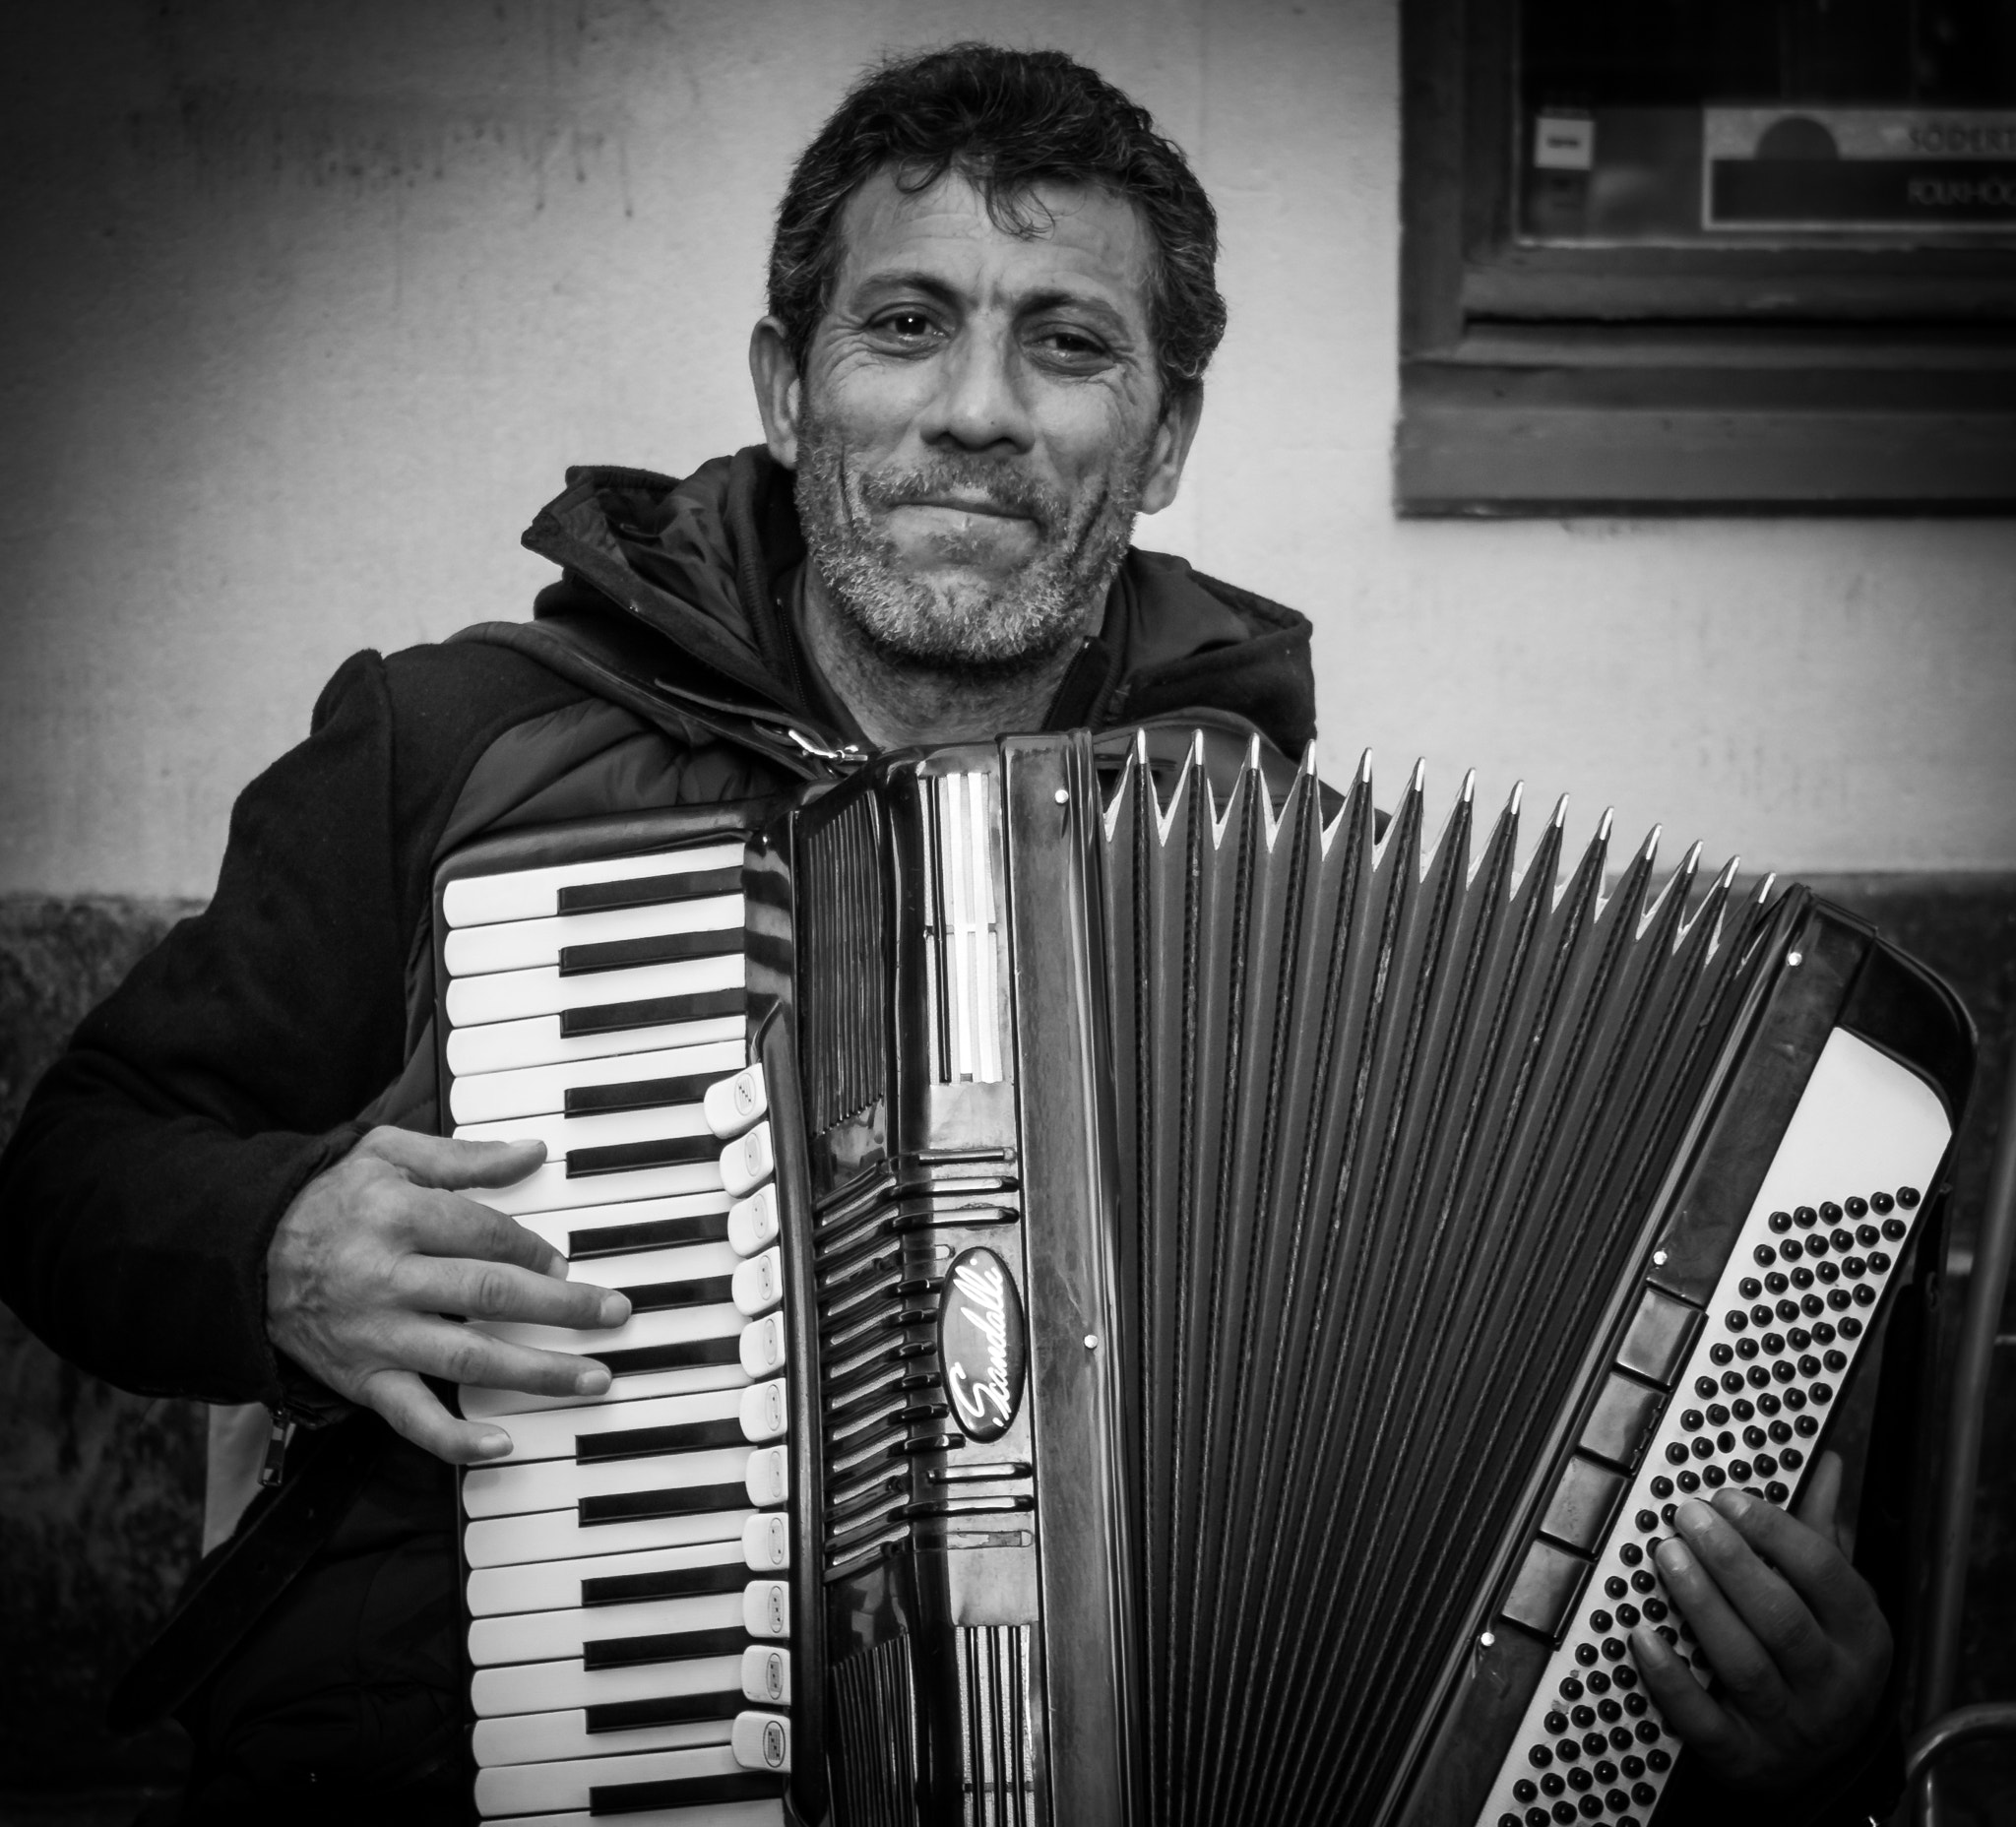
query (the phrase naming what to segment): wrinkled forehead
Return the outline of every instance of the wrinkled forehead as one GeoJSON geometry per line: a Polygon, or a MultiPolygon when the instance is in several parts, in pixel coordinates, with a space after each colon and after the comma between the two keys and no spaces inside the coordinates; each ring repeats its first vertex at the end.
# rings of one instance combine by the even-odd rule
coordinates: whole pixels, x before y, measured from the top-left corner
{"type": "Polygon", "coordinates": [[[1102,186],[1041,182],[989,198],[973,177],[956,165],[922,187],[888,165],[862,182],[842,211],[833,301],[840,308],[862,289],[918,278],[978,298],[1081,291],[1146,327],[1154,251],[1153,237],[1137,206],[1102,186]]]}

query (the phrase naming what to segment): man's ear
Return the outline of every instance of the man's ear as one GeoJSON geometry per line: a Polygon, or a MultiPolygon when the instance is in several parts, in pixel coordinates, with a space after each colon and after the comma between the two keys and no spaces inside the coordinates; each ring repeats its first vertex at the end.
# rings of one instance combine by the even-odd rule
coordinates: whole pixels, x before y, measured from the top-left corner
{"type": "Polygon", "coordinates": [[[1139,512],[1151,515],[1160,512],[1175,499],[1187,457],[1201,419],[1203,393],[1200,385],[1170,399],[1155,431],[1143,483],[1139,512]]]}
{"type": "Polygon", "coordinates": [[[784,327],[774,316],[764,316],[753,329],[749,348],[750,372],[770,453],[781,466],[788,470],[796,467],[801,421],[802,386],[784,327]]]}

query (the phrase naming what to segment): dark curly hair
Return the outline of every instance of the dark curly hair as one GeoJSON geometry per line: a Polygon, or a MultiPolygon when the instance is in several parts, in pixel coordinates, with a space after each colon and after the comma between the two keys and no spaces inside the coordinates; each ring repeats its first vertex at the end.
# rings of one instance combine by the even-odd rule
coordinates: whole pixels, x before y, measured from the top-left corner
{"type": "Polygon", "coordinates": [[[792,357],[802,369],[840,263],[840,216],[858,185],[886,166],[906,193],[920,193],[955,166],[980,188],[996,226],[1026,238],[1042,233],[1049,220],[1031,192],[1041,183],[1099,186],[1136,206],[1150,229],[1155,247],[1148,314],[1165,401],[1195,391],[1225,330],[1227,308],[1215,283],[1217,224],[1214,209],[1177,146],[1155,132],[1150,114],[1092,71],[1057,50],[1021,51],[970,41],[885,61],[861,77],[799,158],[779,207],[768,276],[769,311],[784,327],[792,357]]]}

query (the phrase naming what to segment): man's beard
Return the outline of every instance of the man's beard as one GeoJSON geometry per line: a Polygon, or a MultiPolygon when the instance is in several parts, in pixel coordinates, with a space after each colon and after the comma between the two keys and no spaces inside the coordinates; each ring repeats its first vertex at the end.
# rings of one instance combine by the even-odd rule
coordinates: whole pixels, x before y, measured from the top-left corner
{"type": "MultiPolygon", "coordinates": [[[[1131,456],[1077,503],[999,460],[945,454],[907,470],[869,471],[850,466],[841,435],[829,422],[808,414],[800,441],[794,492],[807,546],[837,609],[873,652],[895,667],[962,677],[993,677],[1029,668],[1053,657],[1091,624],[1128,546],[1147,468],[1147,450],[1131,456]],[[895,542],[878,525],[878,516],[899,505],[950,493],[1025,517],[1038,529],[1038,549],[1007,577],[971,575],[946,582],[909,576],[895,542]]],[[[947,539],[946,556],[956,558],[956,539],[947,539]]]]}

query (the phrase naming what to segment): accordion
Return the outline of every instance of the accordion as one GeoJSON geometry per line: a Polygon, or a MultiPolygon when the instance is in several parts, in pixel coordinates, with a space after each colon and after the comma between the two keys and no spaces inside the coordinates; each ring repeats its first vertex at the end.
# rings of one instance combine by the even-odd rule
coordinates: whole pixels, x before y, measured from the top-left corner
{"type": "Polygon", "coordinates": [[[604,1335],[514,1324],[495,1331],[607,1364],[607,1394],[575,1402],[466,1388],[464,1413],[499,1418],[514,1451],[461,1478],[475,1813],[485,1821],[985,1826],[1299,1819],[1491,1827],[1654,1820],[1681,1748],[1641,1686],[1627,1637],[1647,1625],[1700,1666],[1649,1553],[1684,1496],[1731,1484],[1793,1503],[1930,1212],[1972,1065],[1972,1028],[1949,991],[1862,924],[1796,888],[1743,899],[1686,859],[1661,881],[1650,843],[1607,876],[1607,826],[1574,857],[1559,809],[1523,854],[1516,802],[1481,832],[1468,785],[1436,836],[1418,770],[1383,821],[1365,769],[1341,795],[1252,743],[1162,728],[1098,747],[1083,732],[895,756],[789,800],[601,818],[481,840],[442,863],[435,895],[443,1102],[460,1137],[543,1137],[548,1164],[487,1200],[566,1253],[573,1276],[627,1291],[633,1318],[604,1335]]]}

